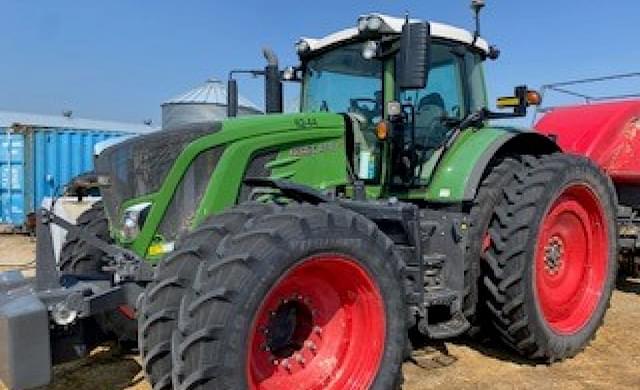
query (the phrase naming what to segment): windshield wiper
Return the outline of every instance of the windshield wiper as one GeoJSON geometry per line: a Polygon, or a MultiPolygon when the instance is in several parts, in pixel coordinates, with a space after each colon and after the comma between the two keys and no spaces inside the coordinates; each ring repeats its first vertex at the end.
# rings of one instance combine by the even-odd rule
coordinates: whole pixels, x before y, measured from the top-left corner
{"type": "Polygon", "coordinates": [[[462,131],[470,127],[480,127],[487,118],[487,110],[483,108],[468,114],[457,126],[457,130],[462,131]]]}
{"type": "Polygon", "coordinates": [[[457,130],[462,131],[470,127],[478,127],[488,118],[486,109],[481,109],[471,113],[462,119],[455,118],[444,116],[441,119],[442,124],[448,128],[457,130]]]}

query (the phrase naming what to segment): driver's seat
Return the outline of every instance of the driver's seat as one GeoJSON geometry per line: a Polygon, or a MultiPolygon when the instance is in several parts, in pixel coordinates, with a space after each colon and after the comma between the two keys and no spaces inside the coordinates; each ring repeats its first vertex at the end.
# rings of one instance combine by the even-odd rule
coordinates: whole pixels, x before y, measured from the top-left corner
{"type": "Polygon", "coordinates": [[[446,116],[446,111],[444,99],[440,93],[435,92],[427,95],[420,100],[416,112],[416,133],[417,141],[423,146],[428,149],[432,148],[435,149],[442,143],[445,138],[448,128],[443,125],[442,118],[446,116]]]}

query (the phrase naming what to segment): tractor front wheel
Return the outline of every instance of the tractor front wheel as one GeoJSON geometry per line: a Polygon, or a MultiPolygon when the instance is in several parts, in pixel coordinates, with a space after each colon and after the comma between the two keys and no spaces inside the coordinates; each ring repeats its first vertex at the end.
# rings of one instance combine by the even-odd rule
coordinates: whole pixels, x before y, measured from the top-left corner
{"type": "Polygon", "coordinates": [[[246,203],[224,212],[210,217],[178,243],[177,250],[163,258],[156,267],[153,280],[147,287],[140,300],[139,309],[139,349],[143,359],[143,369],[154,390],[172,390],[171,375],[171,335],[177,325],[179,307],[182,297],[191,287],[200,262],[208,257],[213,256],[221,240],[228,235],[237,233],[254,219],[273,211],[275,206],[262,203],[246,203]]]}
{"type": "Polygon", "coordinates": [[[194,293],[185,297],[182,302],[178,330],[173,337],[174,385],[179,389],[248,389],[252,390],[323,389],[396,389],[401,382],[401,365],[406,342],[407,310],[404,300],[403,263],[393,249],[393,244],[372,222],[348,210],[333,206],[293,205],[259,219],[245,232],[225,238],[218,248],[218,255],[202,263],[194,283],[194,293]]]}
{"type": "Polygon", "coordinates": [[[570,155],[555,154],[538,158],[528,157],[523,159],[524,167],[512,182],[503,189],[501,201],[497,207],[489,231],[490,237],[488,250],[483,254],[486,271],[483,281],[486,291],[488,311],[494,326],[503,340],[525,356],[552,361],[574,356],[588,344],[603,321],[614,285],[616,272],[616,206],[615,193],[610,179],[587,159],[570,155]]]}

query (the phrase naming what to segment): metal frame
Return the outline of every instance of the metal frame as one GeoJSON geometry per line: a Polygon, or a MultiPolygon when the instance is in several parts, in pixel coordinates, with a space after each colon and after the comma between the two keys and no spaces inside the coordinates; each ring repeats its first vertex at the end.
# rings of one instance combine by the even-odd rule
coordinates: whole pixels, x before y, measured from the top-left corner
{"type": "Polygon", "coordinates": [[[31,388],[48,384],[51,379],[51,366],[84,356],[96,342],[98,332],[86,320],[100,313],[114,310],[123,305],[135,306],[142,289],[140,285],[151,280],[153,273],[152,266],[130,251],[107,243],[97,237],[84,231],[48,210],[40,209],[37,213],[36,230],[38,238],[36,246],[36,280],[25,278],[20,272],[12,271],[0,273],[0,379],[11,389],[31,388]],[[50,230],[51,225],[57,225],[104,252],[108,260],[105,269],[113,273],[109,279],[86,275],[60,275],[56,262],[50,230]]]}
{"type": "MultiPolygon", "coordinates": [[[[570,87],[580,85],[602,83],[614,80],[618,80],[634,78],[640,78],[640,72],[627,73],[573,80],[542,85],[540,92],[544,102],[545,93],[552,91],[582,99],[584,99],[586,105],[597,102],[616,100],[635,98],[640,98],[640,93],[613,95],[590,95],[576,91],[570,87]]],[[[538,113],[544,113],[560,106],[550,106],[548,107],[539,107],[534,113],[532,123],[535,123],[538,113]]]]}

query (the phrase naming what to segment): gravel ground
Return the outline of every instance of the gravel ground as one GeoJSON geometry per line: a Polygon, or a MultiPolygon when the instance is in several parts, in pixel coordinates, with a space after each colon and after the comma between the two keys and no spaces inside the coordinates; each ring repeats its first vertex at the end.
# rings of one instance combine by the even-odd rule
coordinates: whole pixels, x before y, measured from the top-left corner
{"type": "MultiPolygon", "coordinates": [[[[474,344],[465,340],[443,343],[430,343],[415,353],[415,361],[404,365],[405,390],[441,389],[640,389],[640,330],[635,327],[640,326],[640,281],[628,280],[620,283],[613,297],[612,306],[607,315],[605,325],[599,332],[595,341],[582,353],[573,359],[551,365],[532,365],[512,354],[498,344],[474,344]]],[[[57,390],[70,389],[79,390],[110,389],[151,390],[141,374],[138,356],[121,352],[115,347],[106,346],[95,350],[89,358],[57,367],[54,372],[54,383],[46,388],[57,390]]],[[[0,236],[0,270],[10,269],[33,261],[34,240],[21,236],[0,236]]]]}

